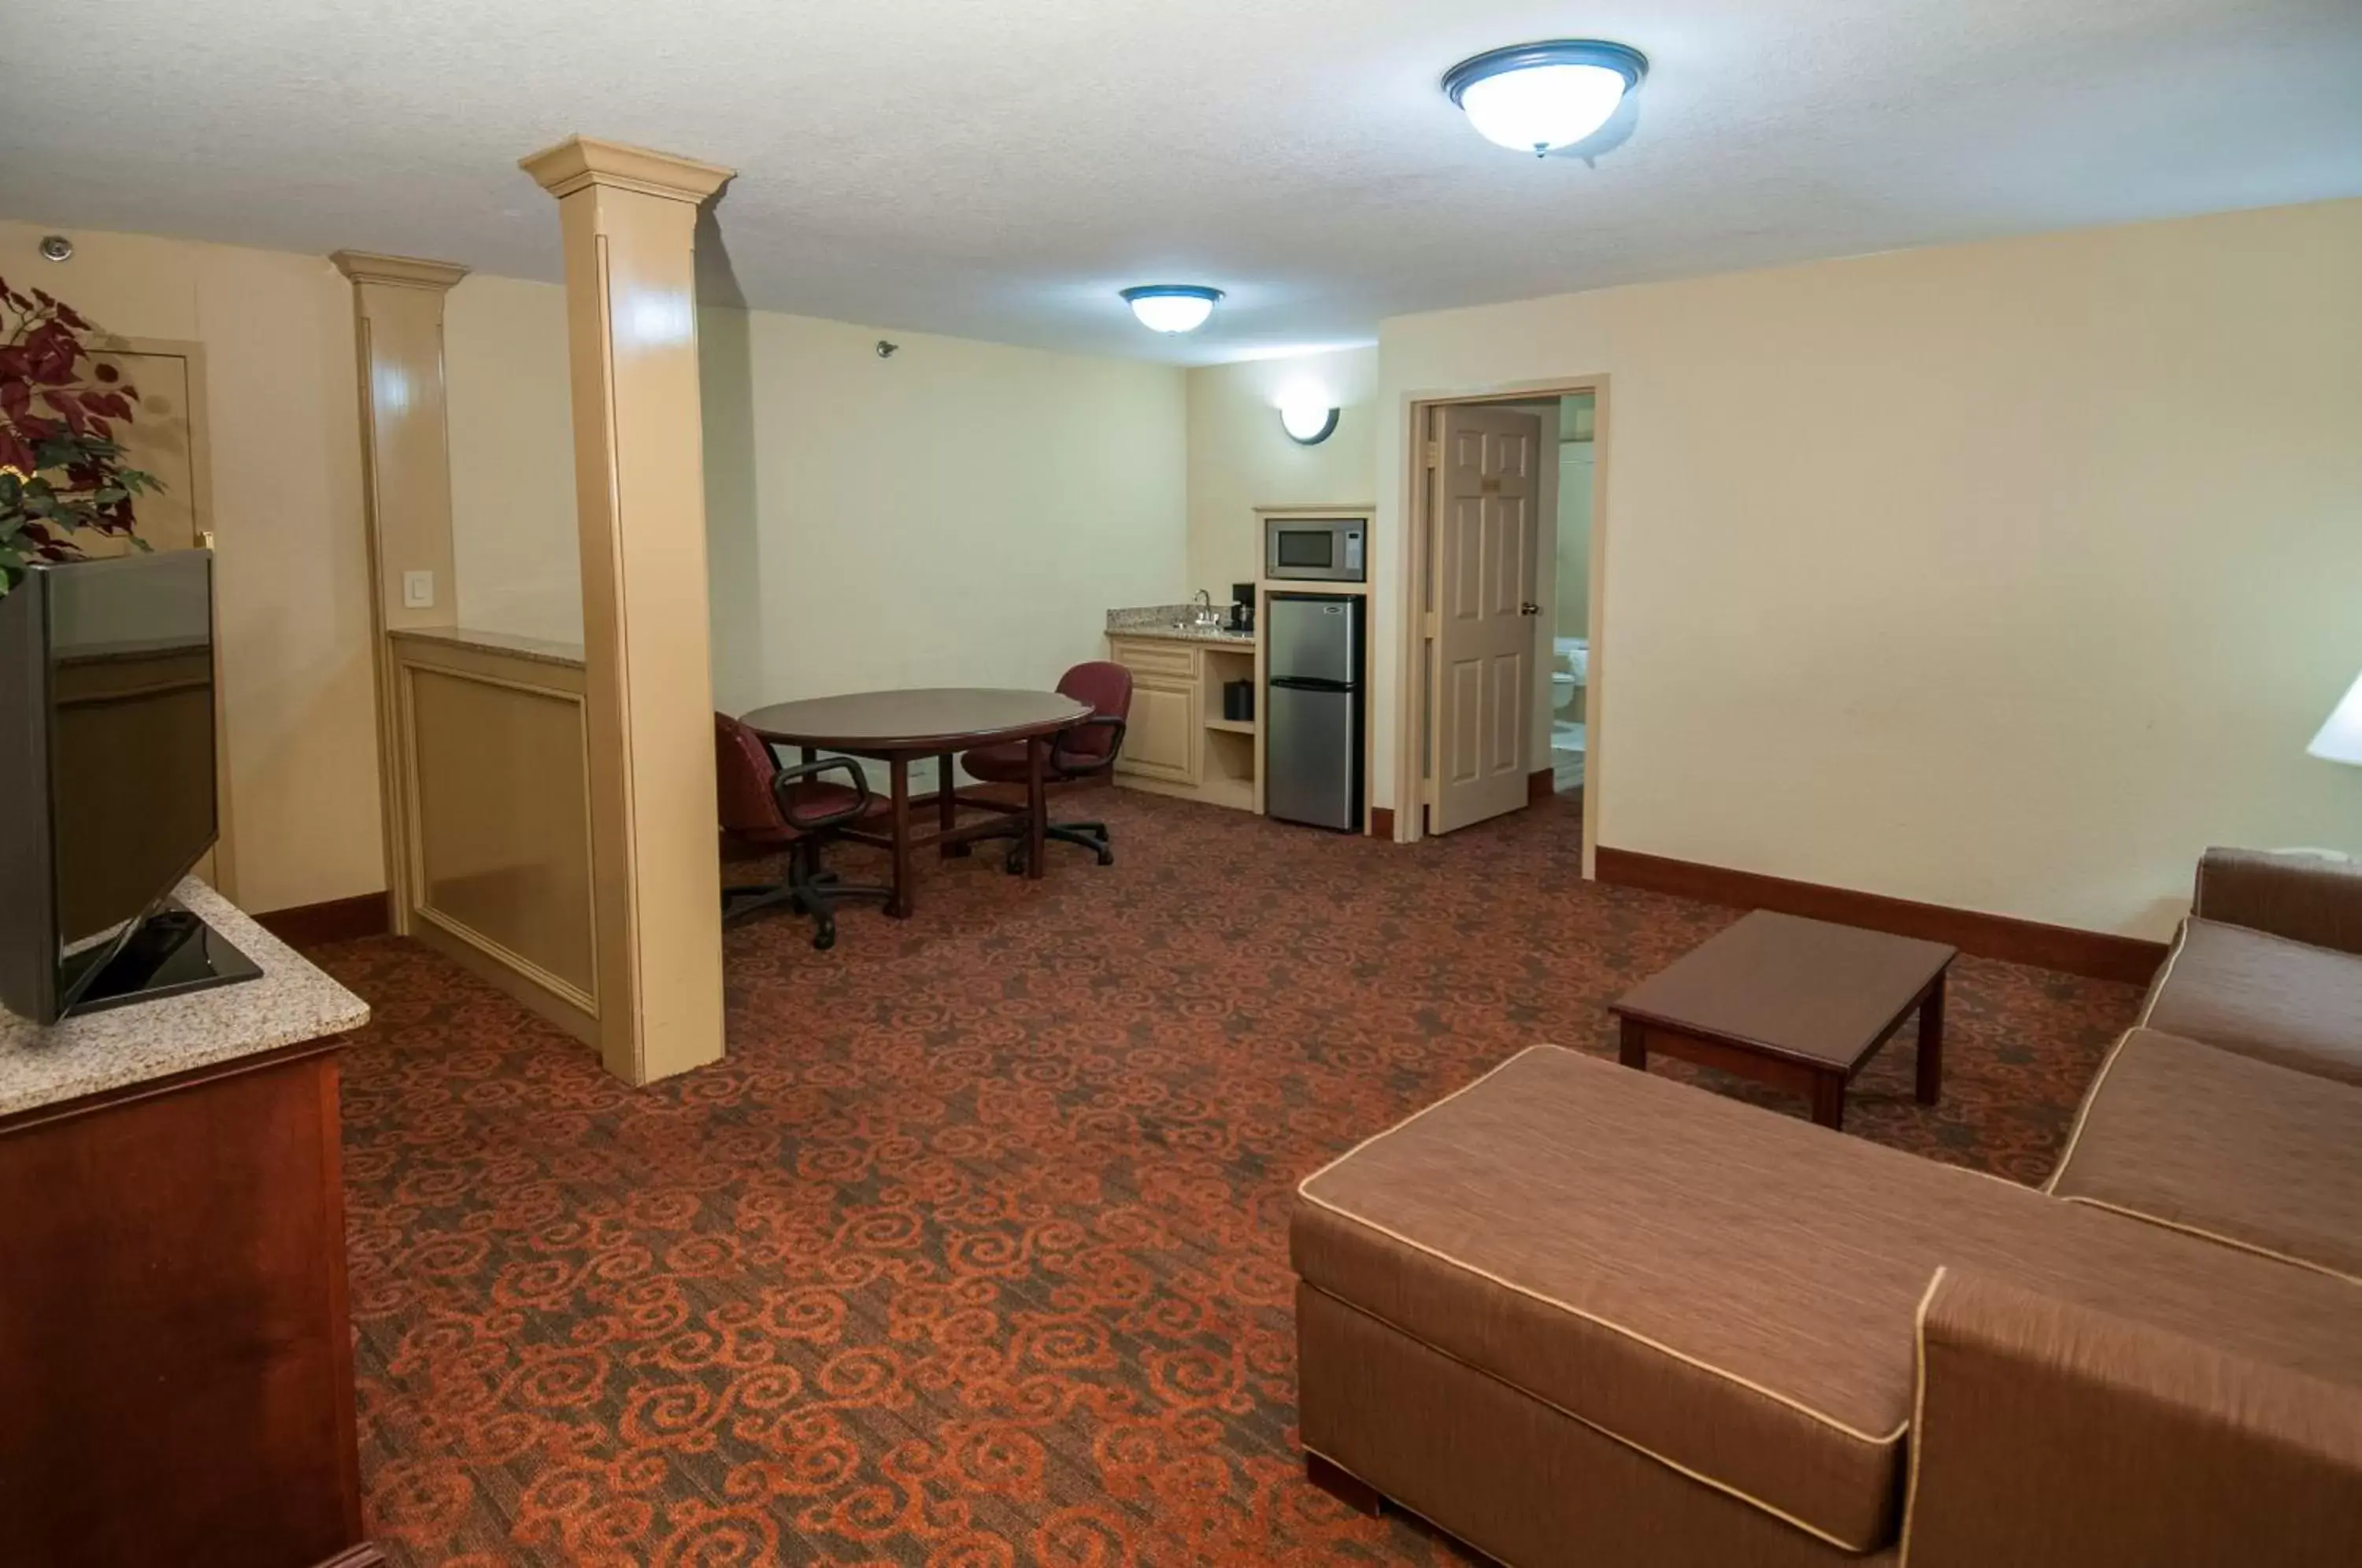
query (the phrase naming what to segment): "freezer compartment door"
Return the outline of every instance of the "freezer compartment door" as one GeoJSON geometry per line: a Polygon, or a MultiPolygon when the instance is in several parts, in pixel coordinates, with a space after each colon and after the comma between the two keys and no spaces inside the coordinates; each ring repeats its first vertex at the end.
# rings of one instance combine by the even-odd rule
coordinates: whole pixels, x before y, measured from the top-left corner
{"type": "Polygon", "coordinates": [[[1273,818],[1356,833],[1362,828],[1360,694],[1347,690],[1303,689],[1274,684],[1267,690],[1265,812],[1273,818]]]}
{"type": "Polygon", "coordinates": [[[1361,627],[1363,602],[1359,597],[1276,594],[1270,595],[1266,629],[1268,674],[1273,680],[1290,679],[1354,685],[1362,680],[1361,627]]]}

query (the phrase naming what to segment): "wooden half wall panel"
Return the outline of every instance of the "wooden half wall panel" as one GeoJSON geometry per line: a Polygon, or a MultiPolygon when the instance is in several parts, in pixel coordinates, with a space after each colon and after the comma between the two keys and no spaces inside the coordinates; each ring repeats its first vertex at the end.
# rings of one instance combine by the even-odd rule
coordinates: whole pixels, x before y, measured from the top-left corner
{"type": "Polygon", "coordinates": [[[579,666],[467,643],[465,634],[395,635],[400,767],[408,813],[410,932],[596,1048],[600,997],[583,671],[579,666]]]}

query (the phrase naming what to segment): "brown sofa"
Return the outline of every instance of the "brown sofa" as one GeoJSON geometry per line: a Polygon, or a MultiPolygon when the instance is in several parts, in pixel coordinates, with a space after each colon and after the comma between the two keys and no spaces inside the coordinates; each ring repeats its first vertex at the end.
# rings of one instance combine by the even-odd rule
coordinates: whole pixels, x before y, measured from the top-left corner
{"type": "Polygon", "coordinates": [[[1553,1046],[1535,1047],[1304,1181],[1294,1217],[1302,1439],[1313,1476],[1367,1507],[1388,1498],[1517,1568],[1553,1565],[1819,1564],[1908,1561],[1912,1568],[2362,1562],[2362,868],[2215,850],[2202,864],[2196,904],[2142,1011],[2096,1078],[2047,1192],[1942,1165],[1553,1046]]]}

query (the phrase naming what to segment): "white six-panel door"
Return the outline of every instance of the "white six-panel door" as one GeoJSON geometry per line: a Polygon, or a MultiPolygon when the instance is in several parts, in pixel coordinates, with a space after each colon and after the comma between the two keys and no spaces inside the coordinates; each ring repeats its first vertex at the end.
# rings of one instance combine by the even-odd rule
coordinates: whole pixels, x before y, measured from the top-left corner
{"type": "Polygon", "coordinates": [[[1535,674],[1538,522],[1545,446],[1542,419],[1533,412],[1476,405],[1445,407],[1438,412],[1438,471],[1435,494],[1435,773],[1429,831],[1443,834],[1526,805],[1535,674]]]}

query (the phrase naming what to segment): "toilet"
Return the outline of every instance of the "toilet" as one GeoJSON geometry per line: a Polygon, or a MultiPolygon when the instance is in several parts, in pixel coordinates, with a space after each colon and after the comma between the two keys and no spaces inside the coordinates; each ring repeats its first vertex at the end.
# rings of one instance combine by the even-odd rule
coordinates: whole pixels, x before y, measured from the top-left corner
{"type": "Polygon", "coordinates": [[[1584,750],[1584,722],[1566,717],[1579,694],[1587,686],[1589,649],[1587,637],[1559,636],[1554,639],[1554,658],[1551,675],[1553,718],[1551,725],[1551,745],[1554,750],[1580,754],[1584,750]]]}

